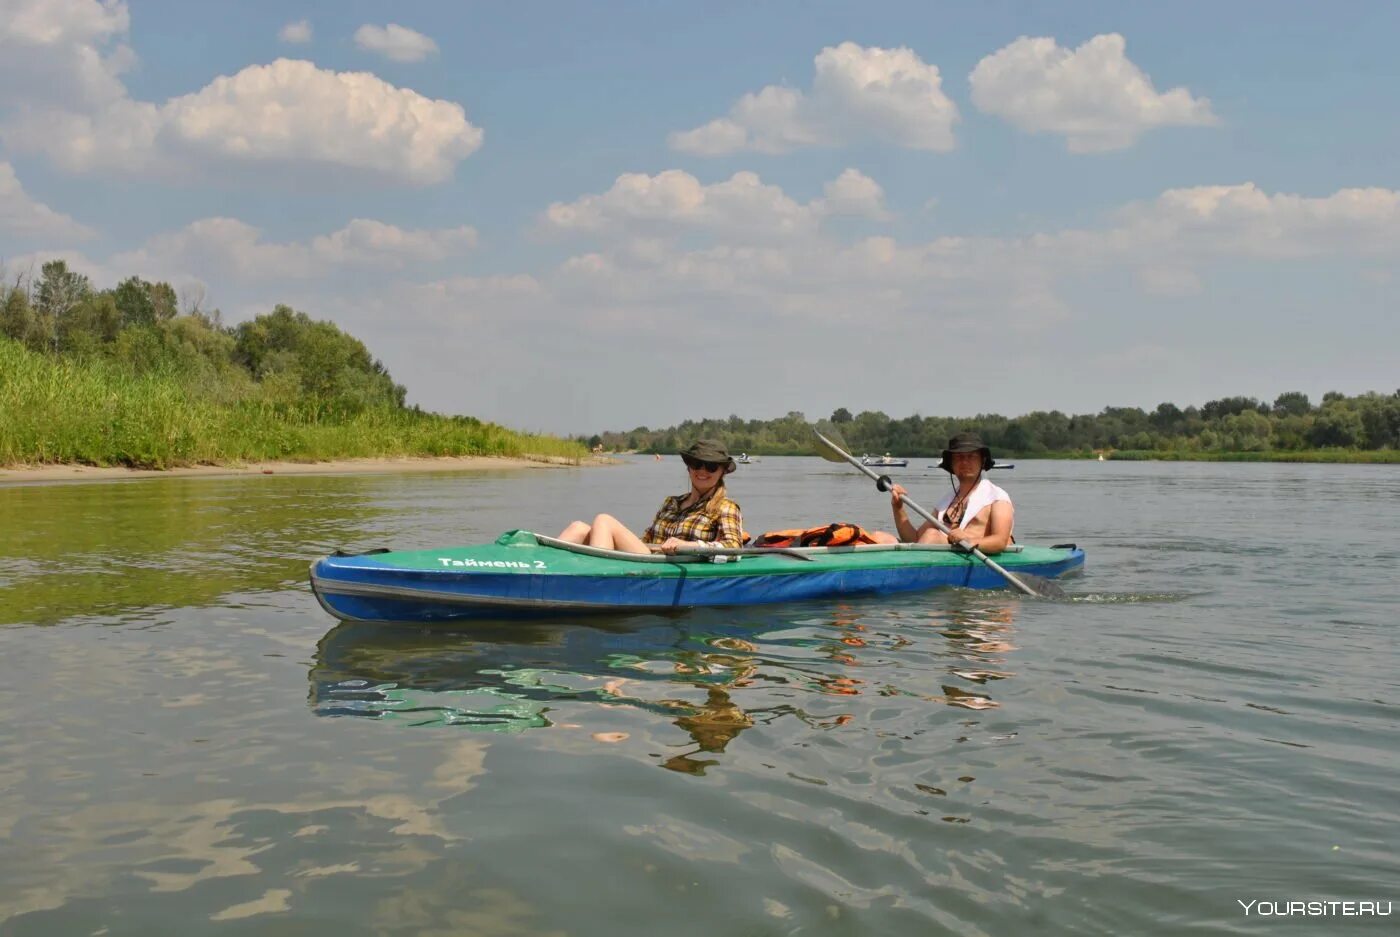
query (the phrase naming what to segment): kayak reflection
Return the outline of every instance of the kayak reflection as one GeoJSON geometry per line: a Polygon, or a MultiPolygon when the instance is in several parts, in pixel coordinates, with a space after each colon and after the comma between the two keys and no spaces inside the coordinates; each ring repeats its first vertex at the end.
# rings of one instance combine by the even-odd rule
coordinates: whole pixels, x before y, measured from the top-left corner
{"type": "Polygon", "coordinates": [[[679,630],[667,622],[615,631],[596,626],[501,623],[483,623],[468,630],[430,629],[342,621],[321,638],[311,675],[311,705],[318,714],[404,720],[414,724],[455,724],[500,731],[515,731],[552,724],[546,715],[553,700],[606,699],[606,682],[596,678],[613,676],[618,665],[641,648],[668,648],[685,640],[679,630]]]}
{"type": "Polygon", "coordinates": [[[971,592],[931,608],[919,603],[847,602],[789,607],[786,614],[742,619],[703,610],[684,616],[640,616],[602,620],[592,617],[548,624],[497,622],[456,629],[340,622],[321,638],[309,676],[311,709],[319,716],[367,718],[411,726],[454,726],[477,731],[511,732],[598,722],[593,707],[626,707],[652,715],[681,731],[660,764],[672,770],[701,776],[741,733],[792,716],[814,731],[865,730],[873,707],[887,713],[894,697],[905,697],[912,712],[926,701],[963,709],[995,709],[987,684],[1013,675],[1004,667],[1010,651],[1015,600],[971,592]],[[942,670],[942,695],[932,692],[927,676],[942,670]]]}
{"type": "Polygon", "coordinates": [[[699,631],[692,617],[680,622],[657,616],[636,616],[617,629],[594,622],[543,625],[514,622],[479,625],[460,631],[342,621],[321,637],[310,676],[310,705],[317,715],[363,717],[421,725],[453,725],[477,730],[512,732],[555,725],[558,711],[569,702],[627,705],[664,716],[691,736],[691,750],[666,759],[665,767],[699,775],[714,761],[694,757],[701,753],[718,753],[756,718],[733,701],[732,691],[749,686],[758,667],[751,626],[711,620],[699,631]]]}

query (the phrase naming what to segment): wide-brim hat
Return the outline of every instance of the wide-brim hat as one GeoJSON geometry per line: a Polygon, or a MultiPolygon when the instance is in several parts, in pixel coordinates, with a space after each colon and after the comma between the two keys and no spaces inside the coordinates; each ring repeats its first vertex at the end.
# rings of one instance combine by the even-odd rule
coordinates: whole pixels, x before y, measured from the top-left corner
{"type": "Polygon", "coordinates": [[[683,459],[688,458],[698,461],[723,464],[725,474],[734,472],[737,468],[737,464],[723,444],[715,440],[703,439],[696,441],[686,448],[681,450],[679,454],[683,459]]]}
{"type": "Polygon", "coordinates": [[[972,452],[980,452],[982,456],[982,470],[986,471],[993,466],[994,460],[989,449],[983,442],[977,434],[968,432],[955,435],[949,441],[946,448],[942,452],[942,457],[939,467],[952,474],[951,457],[954,453],[972,452]]]}

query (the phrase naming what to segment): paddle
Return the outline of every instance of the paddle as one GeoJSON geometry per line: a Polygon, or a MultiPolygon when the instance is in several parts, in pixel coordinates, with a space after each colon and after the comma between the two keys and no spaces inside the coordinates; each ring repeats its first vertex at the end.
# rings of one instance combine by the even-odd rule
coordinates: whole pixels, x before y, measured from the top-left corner
{"type": "Polygon", "coordinates": [[[582,554],[640,562],[650,562],[659,563],[672,561],[676,555],[701,559],[716,556],[736,556],[781,554],[805,561],[813,561],[813,557],[788,549],[743,547],[739,548],[681,547],[673,554],[662,554],[658,545],[651,545],[651,552],[647,554],[634,554],[565,541],[552,537],[530,533],[539,544],[582,554]]]}
{"type": "MultiPolygon", "coordinates": [[[[1024,594],[1044,598],[1064,598],[1064,592],[1055,584],[1041,578],[1026,575],[1018,576],[1005,569],[967,541],[963,540],[957,544],[1001,576],[1011,585],[1024,594]]],[[[889,477],[878,475],[821,432],[814,429],[815,434],[822,444],[819,450],[825,459],[835,462],[847,462],[874,480],[879,491],[888,493],[893,483],[889,477]]],[[[943,523],[905,495],[900,497],[903,503],[933,525],[952,540],[956,535],[943,523]]],[[[833,430],[827,430],[834,435],[840,435],[833,430]]]]}
{"type": "MultiPolygon", "coordinates": [[[[682,547],[677,549],[674,555],[702,557],[725,556],[757,556],[778,554],[792,557],[799,560],[808,561],[814,561],[814,557],[788,549],[772,547],[712,548],[704,547],[682,547]]],[[[659,553],[654,546],[654,555],[665,555],[659,553]]]]}

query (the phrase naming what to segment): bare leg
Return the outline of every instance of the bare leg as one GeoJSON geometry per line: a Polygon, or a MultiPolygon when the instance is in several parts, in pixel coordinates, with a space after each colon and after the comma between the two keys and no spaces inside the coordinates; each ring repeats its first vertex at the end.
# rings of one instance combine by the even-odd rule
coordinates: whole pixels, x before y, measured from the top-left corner
{"type": "Polygon", "coordinates": [[[871,538],[876,544],[893,544],[898,543],[898,538],[894,535],[884,531],[874,531],[869,533],[871,538]]]}
{"type": "Polygon", "coordinates": [[[589,525],[581,521],[572,521],[555,539],[577,544],[584,544],[587,540],[591,529],[589,525]]]}
{"type": "Polygon", "coordinates": [[[602,548],[640,554],[648,554],[652,551],[640,538],[614,517],[606,514],[600,514],[595,518],[588,535],[587,545],[602,548]]]}

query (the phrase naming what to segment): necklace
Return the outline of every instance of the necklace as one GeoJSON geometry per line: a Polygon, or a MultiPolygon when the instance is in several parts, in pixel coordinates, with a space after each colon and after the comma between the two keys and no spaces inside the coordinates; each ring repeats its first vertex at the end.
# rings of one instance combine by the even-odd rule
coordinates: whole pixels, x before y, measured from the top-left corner
{"type": "Polygon", "coordinates": [[[968,498],[976,486],[975,485],[965,491],[959,491],[944,512],[944,523],[950,527],[956,527],[962,520],[968,498]]]}

